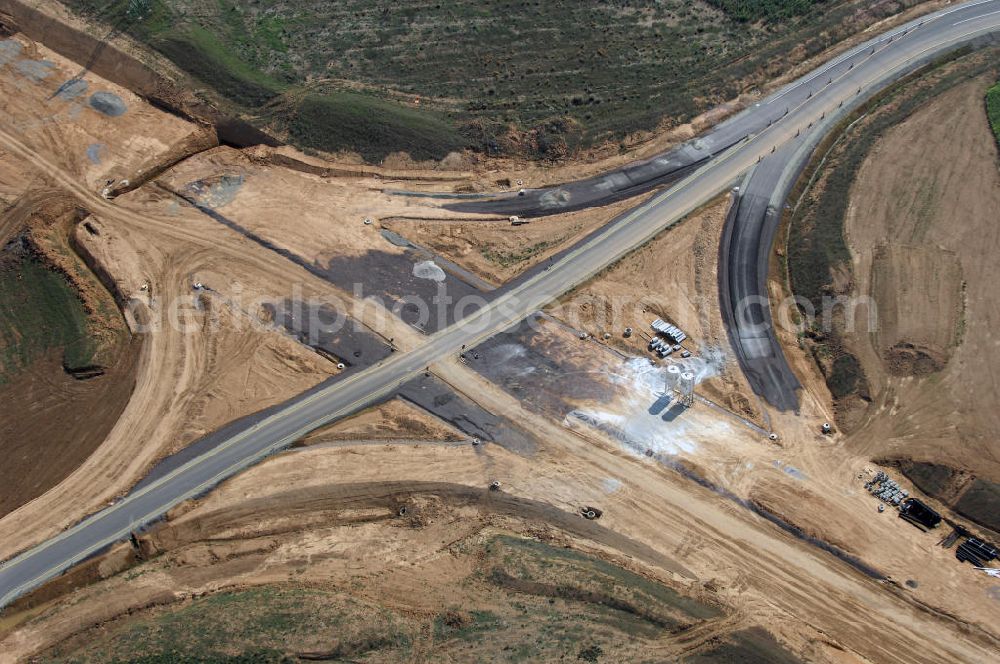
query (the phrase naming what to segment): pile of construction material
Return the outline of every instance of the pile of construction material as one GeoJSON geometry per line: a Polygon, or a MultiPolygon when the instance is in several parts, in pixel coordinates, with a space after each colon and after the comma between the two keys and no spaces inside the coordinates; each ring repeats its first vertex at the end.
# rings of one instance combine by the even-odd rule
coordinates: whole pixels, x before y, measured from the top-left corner
{"type": "Polygon", "coordinates": [[[655,337],[648,345],[649,350],[656,353],[660,358],[664,358],[676,351],[680,351],[681,347],[677,345],[672,346],[659,337],[655,337]]]}
{"type": "Polygon", "coordinates": [[[687,337],[685,333],[675,326],[667,323],[661,319],[657,318],[651,325],[652,329],[658,333],[672,340],[675,344],[679,344],[684,341],[687,337]]]}
{"type": "Polygon", "coordinates": [[[956,552],[956,558],[960,561],[967,561],[979,568],[984,568],[987,562],[990,562],[998,557],[998,551],[995,547],[979,539],[971,537],[960,545],[956,552]]]}
{"type": "Polygon", "coordinates": [[[886,472],[879,471],[872,480],[865,484],[865,488],[874,496],[883,502],[898,506],[909,495],[907,490],[901,488],[899,484],[890,478],[886,472]]]}
{"type": "Polygon", "coordinates": [[[899,516],[922,530],[927,531],[938,526],[942,522],[942,517],[934,510],[930,506],[915,498],[908,498],[903,501],[899,508],[899,516]]]}

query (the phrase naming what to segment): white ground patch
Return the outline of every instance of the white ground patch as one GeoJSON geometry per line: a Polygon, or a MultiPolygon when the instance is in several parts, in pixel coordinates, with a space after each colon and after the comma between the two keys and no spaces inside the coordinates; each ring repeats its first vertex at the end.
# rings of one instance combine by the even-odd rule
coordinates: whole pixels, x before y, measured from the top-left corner
{"type": "MultiPolygon", "coordinates": [[[[619,372],[607,374],[610,382],[616,386],[617,398],[610,403],[575,409],[566,414],[563,423],[570,428],[582,426],[597,429],[620,442],[625,449],[637,455],[664,454],[673,456],[684,453],[695,454],[699,449],[699,440],[719,441],[734,433],[731,425],[697,403],[692,409],[685,408],[676,402],[666,382],[668,374],[666,367],[653,365],[647,358],[634,358],[624,362],[619,372]]],[[[673,361],[684,371],[689,371],[695,375],[696,384],[719,374],[724,363],[724,355],[720,349],[709,348],[699,356],[673,361]]]]}
{"type": "Polygon", "coordinates": [[[607,477],[602,482],[602,486],[605,492],[609,494],[615,493],[620,489],[622,485],[621,481],[617,479],[612,477],[607,477]]]}
{"type": "Polygon", "coordinates": [[[432,259],[414,264],[412,272],[413,276],[419,278],[432,280],[438,282],[443,282],[446,277],[444,270],[437,265],[432,259]]]}
{"type": "Polygon", "coordinates": [[[517,343],[507,343],[498,345],[490,350],[490,361],[500,364],[505,366],[512,376],[523,377],[535,372],[537,368],[533,365],[515,366],[511,366],[514,360],[524,357],[528,351],[526,347],[517,343]]]}

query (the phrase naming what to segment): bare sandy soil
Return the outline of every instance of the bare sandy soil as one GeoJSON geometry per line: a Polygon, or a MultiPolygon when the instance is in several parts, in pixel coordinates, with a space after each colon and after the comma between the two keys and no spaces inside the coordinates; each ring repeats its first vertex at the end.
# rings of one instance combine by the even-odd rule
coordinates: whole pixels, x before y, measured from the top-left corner
{"type": "Polygon", "coordinates": [[[389,217],[382,222],[383,226],[420,245],[430,249],[495,285],[501,285],[566,248],[590,232],[643,202],[648,196],[631,199],[606,206],[537,219],[527,224],[515,227],[508,221],[441,221],[427,222],[389,217]]]}
{"type": "MultiPolygon", "coordinates": [[[[394,254],[403,251],[381,236],[377,224],[365,225],[363,219],[382,210],[394,216],[440,214],[416,200],[382,194],[385,180],[408,177],[388,169],[317,167],[316,161],[285,151],[252,150],[245,154],[221,147],[182,162],[157,179],[108,202],[101,194],[104,175],[139,172],[155,155],[172,164],[178,144],[190,148],[204,130],[154,110],[120,90],[129,110],[114,121],[137,120],[112,135],[120,141],[98,165],[66,160],[65,155],[98,130],[54,123],[60,134],[0,127],[0,144],[8,161],[32,178],[12,181],[10,190],[16,193],[38,179],[73,198],[93,214],[72,231],[76,246],[105,277],[109,287],[126,306],[126,320],[143,339],[133,397],[100,449],[59,486],[0,521],[3,557],[69,524],[131,486],[156,460],[228,422],[294,396],[336,372],[336,365],[304,348],[269,323],[261,305],[291,297],[346,303],[351,295],[312,274],[275,250],[288,250],[311,262],[378,251],[394,254]],[[240,233],[255,233],[272,246],[265,247],[240,233]],[[239,230],[219,221],[236,218],[239,230]],[[164,136],[149,129],[163,122],[164,136]],[[129,130],[140,135],[129,141],[129,130]]],[[[32,127],[37,107],[7,105],[14,122],[32,127]]],[[[55,72],[38,84],[40,99],[58,89],[55,72]]],[[[417,172],[417,178],[462,178],[462,174],[417,172]]],[[[391,332],[400,348],[407,347],[407,333],[391,332]]],[[[105,85],[88,74],[95,90],[105,85]]]]}
{"type": "MultiPolygon", "coordinates": [[[[403,250],[380,236],[377,221],[386,218],[423,218],[460,220],[469,216],[441,209],[434,199],[395,196],[383,192],[387,187],[380,170],[360,169],[352,176],[330,171],[307,172],[274,165],[267,149],[244,151],[221,147],[186,160],[160,178],[159,186],[188,197],[265,239],[310,261],[323,265],[334,257],[359,256],[374,250],[400,255],[403,250]],[[363,224],[366,217],[374,222],[370,225],[363,224]]],[[[165,214],[179,214],[184,203],[164,189],[165,214]]]]}
{"type": "Polygon", "coordinates": [[[156,110],[127,90],[95,76],[36,42],[19,35],[0,40],[0,85],[4,89],[0,109],[6,116],[5,129],[15,134],[31,150],[44,155],[63,171],[76,177],[90,190],[99,191],[110,180],[140,181],[153,167],[215,143],[214,132],[156,110]]]}
{"type": "MultiPolygon", "coordinates": [[[[366,226],[362,219],[381,210],[394,216],[439,214],[414,200],[382,194],[384,185],[407,178],[463,179],[462,172],[413,173],[329,164],[320,168],[314,160],[290,151],[214,149],[183,162],[160,177],[109,201],[102,193],[109,179],[115,178],[114,191],[123,191],[122,178],[152,173],[190,151],[214,145],[204,129],[153,109],[136,97],[86,72],[81,83],[60,87],[79,71],[41,47],[19,37],[4,41],[9,57],[0,72],[9,122],[0,127],[4,195],[35,195],[37,183],[71,197],[92,215],[70,230],[74,246],[103,276],[109,288],[125,306],[125,319],[143,341],[136,367],[135,390],[121,416],[94,455],[50,491],[0,520],[0,554],[4,558],[73,522],[129,488],[157,460],[230,421],[292,397],[337,372],[335,365],[298,344],[268,321],[261,305],[294,297],[346,302],[350,296],[275,251],[286,248],[310,262],[364,254],[375,249],[391,254],[402,250],[380,236],[377,224],[366,226]],[[218,220],[228,214],[272,244],[268,249],[218,220]],[[122,115],[108,115],[92,108],[90,96],[99,91],[116,97],[98,97],[101,109],[126,109],[122,115]],[[67,101],[58,95],[60,90],[81,94],[67,101]]],[[[407,333],[391,332],[400,348],[407,348],[407,333]]]]}
{"type": "MultiPolygon", "coordinates": [[[[698,487],[652,461],[610,447],[599,437],[583,437],[535,414],[457,364],[438,368],[450,382],[532,427],[548,444],[529,459],[492,447],[413,445],[313,447],[280,455],[231,480],[198,503],[175,510],[164,527],[143,538],[145,555],[160,554],[148,563],[71,594],[66,600],[25,615],[19,628],[5,636],[3,651],[11,661],[132,609],[167,604],[228,588],[306,582],[312,587],[349,587],[353,595],[421,612],[473,603],[469,583],[454,583],[469,574],[468,545],[489,535],[488,525],[594,553],[722,607],[726,620],[689,632],[662,633],[657,643],[665,657],[699,653],[718,633],[764,623],[782,645],[807,661],[974,661],[996,642],[984,633],[991,618],[971,619],[964,638],[953,638],[954,622],[921,609],[920,602],[943,595],[962,602],[961,615],[973,608],[991,615],[990,606],[970,593],[979,581],[953,562],[948,551],[939,554],[908,525],[889,518],[854,535],[855,540],[888,536],[896,546],[878,564],[891,562],[921,581],[915,590],[872,581],[769,525],[729,500],[698,487]],[[605,513],[598,522],[588,522],[576,514],[582,505],[598,505],[605,513]],[[503,482],[500,494],[485,490],[493,478],[503,482]]],[[[848,516],[870,498],[843,496],[843,507],[817,497],[810,503],[819,511],[842,510],[845,527],[859,528],[859,521],[848,516]]],[[[787,475],[787,471],[761,464],[757,477],[787,475]]],[[[112,556],[103,574],[117,569],[112,556]]],[[[748,450],[763,445],[747,439],[748,450]]]]}
{"type": "Polygon", "coordinates": [[[1000,479],[1000,455],[994,440],[1000,425],[994,333],[1000,323],[1000,304],[994,284],[999,275],[995,248],[1000,245],[995,215],[1000,207],[1000,177],[996,147],[983,111],[983,96],[992,79],[982,77],[959,85],[928,104],[880,140],[862,167],[852,191],[850,209],[845,227],[854,258],[857,292],[872,296],[878,305],[879,325],[875,336],[856,334],[852,340],[871,383],[874,401],[866,424],[847,442],[852,450],[872,456],[900,456],[967,468],[994,479],[1000,479]]]}
{"type": "Polygon", "coordinates": [[[382,441],[387,440],[416,441],[456,441],[468,438],[459,431],[416,405],[399,396],[381,404],[368,409],[315,431],[300,442],[304,445],[314,445],[330,442],[353,441],[382,441]]]}
{"type": "MultiPolygon", "coordinates": [[[[196,214],[186,227],[179,218],[162,216],[147,205],[143,193],[112,204],[99,195],[108,178],[131,177],[198,145],[209,145],[203,129],[153,109],[133,95],[86,73],[69,87],[60,87],[80,72],[78,67],[19,37],[4,41],[6,58],[0,72],[5,121],[0,130],[4,170],[18,176],[5,182],[5,192],[24,197],[36,196],[35,183],[45,185],[37,194],[68,196],[95,214],[69,230],[75,249],[99,269],[120,301],[129,303],[126,318],[144,340],[136,362],[135,391],[113,427],[95,417],[89,424],[108,433],[101,446],[58,485],[0,520],[3,558],[76,520],[128,488],[158,458],[233,419],[295,395],[337,371],[333,365],[298,345],[279,331],[254,327],[257,311],[220,291],[192,293],[192,282],[224,263],[226,279],[246,284],[247,298],[277,299],[289,293],[297,268],[274,256],[229,260],[219,248],[229,246],[240,256],[247,252],[239,236],[196,214]],[[90,95],[104,92],[116,97],[98,97],[101,109],[125,107],[124,115],[108,115],[92,107],[90,95]],[[81,94],[65,100],[65,90],[81,94]]],[[[53,464],[52,471],[69,472],[74,464],[53,464]]],[[[21,222],[5,218],[5,235],[21,222]]],[[[123,376],[123,389],[130,389],[133,379],[123,376]]],[[[17,207],[30,215],[31,205],[17,207]]]]}
{"type": "Polygon", "coordinates": [[[573,327],[583,330],[597,340],[632,354],[647,357],[662,365],[678,358],[671,356],[661,361],[646,349],[653,332],[649,324],[659,317],[681,328],[688,336],[683,345],[692,352],[710,356],[720,370],[701,384],[704,394],[742,416],[761,424],[763,415],[757,398],[749,388],[730,350],[727,334],[722,322],[718,304],[717,269],[718,244],[729,203],[728,197],[722,197],[693,214],[565,297],[552,312],[573,327]],[[634,331],[630,338],[624,338],[625,327],[632,327],[634,331]]]}

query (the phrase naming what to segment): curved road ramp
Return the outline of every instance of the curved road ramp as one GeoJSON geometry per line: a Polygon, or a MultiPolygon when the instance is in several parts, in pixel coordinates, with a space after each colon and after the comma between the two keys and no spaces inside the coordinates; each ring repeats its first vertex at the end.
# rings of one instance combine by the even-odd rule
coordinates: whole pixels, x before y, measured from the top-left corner
{"type": "MultiPolygon", "coordinates": [[[[798,410],[798,390],[801,385],[789,366],[776,336],[768,298],[767,281],[770,250],[780,219],[780,211],[772,204],[767,187],[773,183],[772,177],[765,175],[758,178],[748,177],[742,191],[736,192],[726,221],[720,246],[718,275],[721,312],[735,353],[752,389],[774,407],[782,411],[798,410]]],[[[775,169],[779,177],[782,169],[775,169]]]]}

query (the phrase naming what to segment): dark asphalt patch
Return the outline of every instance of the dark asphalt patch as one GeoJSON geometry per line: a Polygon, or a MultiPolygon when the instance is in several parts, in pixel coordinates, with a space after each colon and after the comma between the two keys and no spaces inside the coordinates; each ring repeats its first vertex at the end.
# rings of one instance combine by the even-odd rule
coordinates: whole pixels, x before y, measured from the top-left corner
{"type": "Polygon", "coordinates": [[[67,81],[59,87],[53,96],[63,100],[69,101],[73,100],[87,92],[89,86],[88,82],[82,79],[75,78],[67,81]]]}
{"type": "Polygon", "coordinates": [[[299,342],[316,350],[324,355],[335,357],[352,368],[363,368],[379,362],[391,354],[391,348],[380,338],[355,320],[327,305],[311,305],[302,301],[286,300],[279,303],[268,303],[263,306],[273,318],[274,322],[293,335],[299,342]]]}
{"type": "Polygon", "coordinates": [[[531,455],[538,447],[529,434],[504,418],[496,416],[457,392],[434,375],[418,377],[403,385],[399,390],[398,395],[412,402],[455,427],[468,436],[495,443],[513,452],[524,455],[531,455]]]}
{"type": "Polygon", "coordinates": [[[363,297],[377,297],[390,310],[407,323],[423,332],[432,333],[451,325],[459,318],[471,315],[488,302],[486,294],[447,272],[443,281],[414,277],[413,266],[427,259],[412,249],[408,249],[402,254],[373,250],[359,256],[334,257],[325,267],[318,268],[326,280],[363,297]]]}
{"type": "Polygon", "coordinates": [[[125,114],[127,110],[127,106],[123,100],[116,94],[102,91],[94,93],[90,98],[88,104],[95,110],[109,117],[118,117],[125,114]]]}
{"type": "Polygon", "coordinates": [[[578,362],[560,338],[538,332],[541,322],[538,316],[534,315],[495,335],[464,354],[466,364],[513,396],[529,404],[535,409],[559,420],[576,406],[566,401],[567,396],[577,400],[610,401],[613,397],[612,387],[605,382],[592,379],[589,373],[590,368],[578,362]]]}

